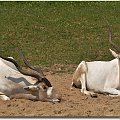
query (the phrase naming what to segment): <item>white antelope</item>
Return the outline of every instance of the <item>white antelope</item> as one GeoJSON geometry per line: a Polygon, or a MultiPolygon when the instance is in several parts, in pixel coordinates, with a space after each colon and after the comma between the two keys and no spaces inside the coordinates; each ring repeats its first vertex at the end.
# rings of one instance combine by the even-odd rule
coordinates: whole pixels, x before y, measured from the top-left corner
{"type": "Polygon", "coordinates": [[[60,102],[61,100],[61,95],[58,95],[47,78],[46,79],[41,69],[31,66],[23,55],[23,53],[21,53],[22,59],[23,59],[25,64],[35,72],[33,72],[25,70],[19,65],[18,64],[13,58],[9,57],[7,58],[0,56],[0,99],[3,100],[9,100],[13,98],[20,98],[25,99],[36,100],[52,102],[60,102]]]}
{"type": "Polygon", "coordinates": [[[115,50],[116,48],[117,53],[114,51],[110,49],[110,51],[115,58],[116,59],[114,59],[110,61],[96,61],[88,62],[82,61],[78,66],[76,70],[73,75],[72,82],[72,84],[71,89],[73,86],[81,89],[81,92],[87,95],[96,96],[96,93],[106,93],[112,96],[120,96],[120,49],[117,45],[112,42],[112,34],[110,28],[109,29],[109,41],[114,48],[115,50]]]}

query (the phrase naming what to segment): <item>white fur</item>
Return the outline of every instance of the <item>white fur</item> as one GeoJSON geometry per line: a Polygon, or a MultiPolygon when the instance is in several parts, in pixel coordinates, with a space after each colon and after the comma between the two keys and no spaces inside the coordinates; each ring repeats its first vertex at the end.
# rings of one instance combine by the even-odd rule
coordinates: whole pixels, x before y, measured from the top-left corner
{"type": "Polygon", "coordinates": [[[34,82],[37,82],[31,78],[33,77],[27,76],[26,76],[20,73],[17,69],[13,63],[7,61],[2,59],[1,57],[0,59],[0,93],[4,93],[2,94],[0,94],[0,99],[5,100],[9,100],[9,97],[14,94],[21,92],[24,92],[24,89],[23,88],[30,85],[34,84],[34,82]]]}
{"type": "Polygon", "coordinates": [[[91,92],[91,90],[92,90],[96,92],[105,92],[114,95],[120,96],[120,64],[120,60],[117,58],[120,58],[120,55],[115,53],[114,51],[110,49],[111,52],[114,57],[116,57],[116,58],[110,61],[98,61],[88,62],[82,61],[78,66],[73,76],[73,79],[72,84],[76,84],[76,81],[81,82],[81,92],[83,92],[84,94],[91,95],[95,93],[91,92]],[[90,91],[87,91],[88,90],[90,91]]]}
{"type": "Polygon", "coordinates": [[[52,87],[48,87],[47,91],[43,91],[39,88],[42,87],[42,89],[43,89],[42,85],[38,84],[39,85],[34,84],[37,82],[37,79],[33,79],[32,77],[24,75],[19,72],[14,64],[1,58],[0,59],[0,99],[3,100],[10,100],[10,98],[20,98],[36,100],[45,100],[50,102],[54,102],[54,100],[59,101],[54,91],[54,97],[53,94],[53,89],[52,87]]]}
{"type": "Polygon", "coordinates": [[[52,94],[53,87],[49,87],[47,90],[47,95],[50,97],[52,94]]]}

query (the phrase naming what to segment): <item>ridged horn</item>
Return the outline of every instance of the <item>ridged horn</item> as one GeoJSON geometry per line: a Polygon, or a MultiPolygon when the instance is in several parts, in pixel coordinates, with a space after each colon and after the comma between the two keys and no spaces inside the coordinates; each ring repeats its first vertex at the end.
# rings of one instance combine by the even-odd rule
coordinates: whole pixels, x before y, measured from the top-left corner
{"type": "Polygon", "coordinates": [[[27,67],[28,67],[33,70],[37,71],[41,76],[45,76],[43,72],[40,67],[35,67],[30,64],[27,60],[25,56],[20,48],[16,48],[16,49],[18,52],[21,58],[27,67]]]}
{"type": "Polygon", "coordinates": [[[46,79],[41,77],[41,76],[35,73],[29,71],[23,70],[21,66],[13,59],[11,58],[7,58],[0,56],[1,58],[14,64],[20,73],[22,73],[22,74],[36,78],[38,81],[39,82],[44,82],[48,87],[52,87],[51,83],[46,79]]]}
{"type": "Polygon", "coordinates": [[[112,42],[112,32],[111,27],[108,21],[104,18],[104,19],[106,22],[108,26],[109,36],[109,41],[113,48],[116,49],[117,52],[120,53],[120,47],[116,44],[112,42]]]}

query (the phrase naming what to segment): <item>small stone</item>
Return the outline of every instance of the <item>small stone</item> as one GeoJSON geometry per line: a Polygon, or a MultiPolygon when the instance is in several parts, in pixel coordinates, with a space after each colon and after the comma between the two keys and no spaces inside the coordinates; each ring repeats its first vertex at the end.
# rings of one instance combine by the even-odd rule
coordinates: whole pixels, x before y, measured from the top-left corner
{"type": "Polygon", "coordinates": [[[111,112],[114,110],[112,109],[108,110],[111,112]]]}
{"type": "Polygon", "coordinates": [[[10,107],[11,105],[12,104],[8,104],[7,107],[10,107]]]}

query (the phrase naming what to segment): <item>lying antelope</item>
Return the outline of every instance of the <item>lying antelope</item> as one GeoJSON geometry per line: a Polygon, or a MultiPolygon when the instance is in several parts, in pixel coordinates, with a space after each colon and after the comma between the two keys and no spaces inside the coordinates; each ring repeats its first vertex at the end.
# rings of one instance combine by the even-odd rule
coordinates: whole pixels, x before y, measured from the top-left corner
{"type": "Polygon", "coordinates": [[[51,84],[48,80],[44,75],[41,69],[39,69],[30,65],[29,63],[23,55],[21,52],[22,58],[27,66],[31,69],[38,72],[33,72],[25,70],[12,58],[10,57],[7,58],[0,56],[0,99],[3,100],[9,100],[13,98],[21,98],[25,99],[36,100],[52,102],[60,102],[61,100],[61,95],[58,95],[54,89],[51,84]]]}
{"type": "Polygon", "coordinates": [[[110,27],[109,30],[109,41],[112,46],[116,49],[117,53],[114,51],[110,49],[110,51],[115,58],[116,59],[114,59],[110,61],[98,61],[88,62],[82,61],[78,66],[74,74],[73,73],[72,84],[72,88],[73,86],[81,89],[81,92],[87,95],[96,96],[95,92],[102,93],[107,93],[112,96],[120,96],[120,49],[117,45],[112,42],[112,33],[110,27]]]}

